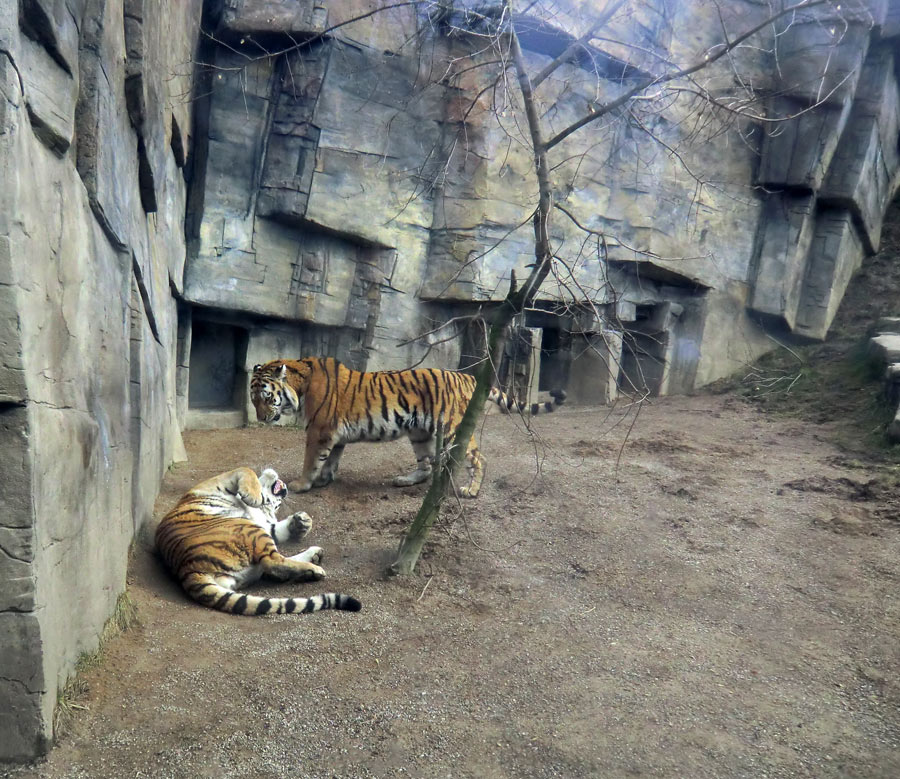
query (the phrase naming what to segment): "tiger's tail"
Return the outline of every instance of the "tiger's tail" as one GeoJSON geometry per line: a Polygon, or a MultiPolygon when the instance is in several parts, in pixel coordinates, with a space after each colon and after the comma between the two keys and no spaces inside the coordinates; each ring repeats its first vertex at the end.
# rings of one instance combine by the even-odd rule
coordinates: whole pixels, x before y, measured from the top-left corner
{"type": "Polygon", "coordinates": [[[512,411],[534,415],[551,412],[564,403],[567,396],[565,391],[561,389],[549,391],[553,400],[542,403],[535,403],[529,404],[520,402],[493,386],[488,397],[488,401],[496,403],[501,409],[507,412],[512,411]]]}
{"type": "Polygon", "coordinates": [[[326,609],[345,610],[355,612],[362,610],[360,601],[349,595],[338,593],[326,593],[305,598],[266,598],[244,594],[222,586],[210,574],[191,574],[183,582],[184,589],[195,600],[205,606],[228,613],[249,616],[258,616],[266,614],[297,613],[310,613],[326,609]]]}

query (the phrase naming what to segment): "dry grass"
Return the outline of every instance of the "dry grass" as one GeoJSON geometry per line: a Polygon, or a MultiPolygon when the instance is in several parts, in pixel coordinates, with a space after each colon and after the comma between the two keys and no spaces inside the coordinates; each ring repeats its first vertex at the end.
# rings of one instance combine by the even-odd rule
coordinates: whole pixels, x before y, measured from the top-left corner
{"type": "Polygon", "coordinates": [[[128,630],[139,622],[137,607],[127,590],[118,596],[113,613],[106,622],[101,633],[97,649],[92,652],[85,652],[79,657],[73,673],[58,692],[53,722],[54,737],[58,737],[67,732],[74,718],[79,711],[86,711],[89,707],[83,703],[90,688],[85,679],[85,672],[98,666],[103,662],[104,649],[110,640],[128,630]]]}

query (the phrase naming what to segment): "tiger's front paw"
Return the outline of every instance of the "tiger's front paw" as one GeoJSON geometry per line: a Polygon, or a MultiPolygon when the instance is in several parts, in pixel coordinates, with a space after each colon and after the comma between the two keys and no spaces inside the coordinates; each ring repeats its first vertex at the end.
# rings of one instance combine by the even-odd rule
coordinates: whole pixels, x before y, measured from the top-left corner
{"type": "Polygon", "coordinates": [[[290,518],[289,531],[291,539],[295,540],[303,537],[312,529],[312,518],[305,512],[300,511],[293,514],[290,518]]]}
{"type": "Polygon", "coordinates": [[[317,565],[310,565],[310,568],[308,570],[308,580],[320,580],[325,578],[326,574],[324,569],[317,565]]]}
{"type": "Polygon", "coordinates": [[[311,481],[305,480],[295,480],[287,484],[290,491],[300,493],[309,491],[312,487],[311,481]]]}

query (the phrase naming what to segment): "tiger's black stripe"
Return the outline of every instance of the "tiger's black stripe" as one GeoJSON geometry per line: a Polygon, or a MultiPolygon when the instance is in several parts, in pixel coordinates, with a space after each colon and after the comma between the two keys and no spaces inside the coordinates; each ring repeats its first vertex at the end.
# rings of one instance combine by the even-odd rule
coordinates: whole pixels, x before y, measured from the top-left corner
{"type": "MultiPolygon", "coordinates": [[[[340,455],[329,457],[335,447],[358,441],[385,441],[407,434],[416,450],[417,466],[415,473],[395,480],[395,484],[406,485],[424,481],[430,472],[434,452],[426,450],[441,419],[446,436],[454,434],[474,391],[475,379],[469,374],[430,368],[377,372],[354,371],[332,358],[306,358],[299,360],[278,360],[256,367],[251,378],[251,396],[259,421],[275,421],[283,411],[299,411],[302,406],[307,432],[302,474],[292,488],[301,492],[333,481],[340,455]]],[[[553,400],[546,403],[522,403],[493,387],[486,398],[502,409],[534,414],[550,411],[564,402],[565,392],[552,392],[553,400]]],[[[466,456],[470,482],[459,489],[460,494],[471,497],[477,494],[484,475],[483,458],[473,437],[469,443],[466,456]]]]}

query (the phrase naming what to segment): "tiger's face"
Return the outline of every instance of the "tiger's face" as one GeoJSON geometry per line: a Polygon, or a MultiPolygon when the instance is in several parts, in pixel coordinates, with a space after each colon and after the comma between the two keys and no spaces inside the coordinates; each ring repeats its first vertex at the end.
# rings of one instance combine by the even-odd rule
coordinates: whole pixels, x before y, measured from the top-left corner
{"type": "Polygon", "coordinates": [[[300,405],[296,394],[286,382],[286,367],[282,365],[275,373],[264,372],[264,366],[256,365],[251,382],[251,400],[254,406],[258,421],[268,423],[277,422],[284,413],[291,414],[295,412],[300,405]]]}

